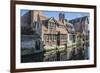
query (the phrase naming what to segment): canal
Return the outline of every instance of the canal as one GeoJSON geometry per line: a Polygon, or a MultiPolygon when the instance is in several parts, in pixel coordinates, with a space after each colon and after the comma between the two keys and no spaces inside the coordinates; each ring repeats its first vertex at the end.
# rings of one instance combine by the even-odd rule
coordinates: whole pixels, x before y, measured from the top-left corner
{"type": "Polygon", "coordinates": [[[57,47],[55,50],[52,50],[48,52],[49,51],[45,51],[38,53],[36,53],[28,55],[22,55],[21,57],[21,61],[22,63],[33,62],[42,62],[55,61],[63,61],[76,60],[88,60],[89,58],[89,45],[83,45],[79,48],[80,47],[74,47],[66,48],[63,50],[59,51],[57,47]]]}

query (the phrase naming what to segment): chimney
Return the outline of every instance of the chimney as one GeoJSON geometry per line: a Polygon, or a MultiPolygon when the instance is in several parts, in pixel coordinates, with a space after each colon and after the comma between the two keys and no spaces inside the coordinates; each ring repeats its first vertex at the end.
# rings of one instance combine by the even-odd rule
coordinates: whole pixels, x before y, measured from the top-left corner
{"type": "Polygon", "coordinates": [[[65,16],[64,12],[60,12],[59,15],[59,21],[63,23],[64,23],[65,16]]]}

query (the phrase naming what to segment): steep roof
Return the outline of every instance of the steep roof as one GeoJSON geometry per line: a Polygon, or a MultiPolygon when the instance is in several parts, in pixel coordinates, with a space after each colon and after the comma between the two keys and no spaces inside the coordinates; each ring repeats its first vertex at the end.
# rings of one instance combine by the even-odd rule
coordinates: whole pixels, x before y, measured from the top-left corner
{"type": "Polygon", "coordinates": [[[55,20],[58,25],[61,25],[65,26],[65,24],[58,20],[55,20]]]}
{"type": "Polygon", "coordinates": [[[48,18],[48,17],[41,15],[40,14],[40,19],[41,21],[49,19],[48,18]]]}
{"type": "Polygon", "coordinates": [[[42,23],[43,27],[42,27],[44,32],[48,34],[50,32],[47,32],[48,28],[48,22],[52,22],[56,24],[54,25],[57,25],[55,31],[56,29],[56,33],[59,32],[62,34],[66,34],[67,33],[66,26],[66,25],[61,22],[57,20],[53,17],[49,18],[45,16],[41,15],[40,16],[40,20],[42,20],[42,23]],[[64,28],[60,28],[59,26],[61,25],[65,27],[64,28]]]}
{"type": "Polygon", "coordinates": [[[87,20],[88,25],[89,23],[88,16],[82,16],[84,17],[76,18],[68,21],[73,24],[76,32],[83,32],[83,29],[82,28],[85,23],[86,18],[87,20]]]}
{"type": "Polygon", "coordinates": [[[89,23],[88,16],[84,16],[82,17],[81,17],[69,20],[69,22],[73,24],[74,23],[85,21],[86,18],[88,21],[88,25],[89,23]]]}

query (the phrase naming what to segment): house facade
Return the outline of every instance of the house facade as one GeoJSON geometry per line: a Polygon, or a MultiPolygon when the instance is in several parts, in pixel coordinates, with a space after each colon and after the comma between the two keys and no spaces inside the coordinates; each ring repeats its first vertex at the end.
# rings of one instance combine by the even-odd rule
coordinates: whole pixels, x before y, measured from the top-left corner
{"type": "MultiPolygon", "coordinates": [[[[41,41],[43,42],[44,46],[49,46],[64,45],[67,41],[67,35],[68,33],[66,29],[66,26],[63,22],[65,21],[63,19],[65,18],[63,17],[62,18],[60,13],[59,15],[59,20],[56,20],[56,19],[52,17],[48,18],[49,17],[44,16],[40,13],[37,11],[38,12],[37,17],[36,14],[35,15],[36,17],[33,17],[32,20],[34,21],[31,21],[34,31],[40,35],[41,37],[41,41]]],[[[33,16],[34,15],[34,11],[32,11],[32,15],[30,16],[33,16]]],[[[63,14],[62,15],[63,16],[63,14]]]]}
{"type": "Polygon", "coordinates": [[[88,38],[89,34],[88,27],[89,21],[87,16],[82,17],[73,19],[68,21],[69,20],[65,19],[65,15],[64,12],[60,12],[58,15],[58,20],[53,17],[48,17],[43,15],[42,12],[43,11],[33,11],[31,10],[29,11],[22,16],[21,17],[21,48],[24,49],[30,49],[32,53],[34,52],[38,53],[36,52],[42,52],[44,49],[44,47],[49,47],[60,46],[64,45],[68,43],[69,44],[75,43],[80,35],[79,35],[80,33],[82,38],[83,36],[83,40],[87,39],[88,41],[89,37],[88,38]]]}
{"type": "Polygon", "coordinates": [[[43,51],[44,46],[45,47],[57,46],[64,45],[67,43],[67,39],[68,31],[66,30],[67,28],[65,23],[64,22],[64,13],[61,13],[57,16],[59,16],[59,20],[54,19],[56,18],[51,17],[49,18],[45,16],[43,16],[41,11],[30,11],[28,12],[22,16],[21,17],[21,48],[25,48],[23,49],[27,48],[34,49],[33,51],[35,52],[39,52],[43,51]]]}
{"type": "Polygon", "coordinates": [[[70,44],[77,42],[76,41],[76,35],[75,30],[73,24],[72,24],[68,22],[67,21],[66,27],[67,25],[68,34],[67,43],[70,44]]]}
{"type": "Polygon", "coordinates": [[[79,37],[84,38],[82,40],[84,41],[89,40],[89,26],[88,26],[89,24],[89,20],[88,16],[84,16],[82,17],[73,19],[69,21],[69,22],[73,24],[77,37],[79,37]]]}
{"type": "MultiPolygon", "coordinates": [[[[37,53],[43,51],[43,44],[41,40],[41,37],[40,37],[40,32],[37,33],[36,31],[40,31],[40,29],[37,29],[37,28],[33,29],[34,26],[32,25],[31,21],[32,21],[32,18],[31,18],[32,16],[31,16],[31,11],[29,11],[25,14],[23,16],[21,16],[21,50],[22,50],[22,53],[21,53],[22,55],[26,55],[26,54],[32,54],[33,52],[37,52],[37,53]],[[37,30],[35,31],[35,30],[37,30]],[[28,50],[27,50],[28,49],[28,50]],[[27,51],[27,52],[26,52],[27,51]]],[[[40,24],[40,23],[36,23],[36,24],[40,24]]]]}

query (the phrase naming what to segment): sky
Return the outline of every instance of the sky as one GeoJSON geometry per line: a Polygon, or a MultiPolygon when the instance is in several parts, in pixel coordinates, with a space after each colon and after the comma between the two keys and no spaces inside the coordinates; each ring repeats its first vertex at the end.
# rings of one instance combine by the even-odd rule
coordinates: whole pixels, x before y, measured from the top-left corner
{"type": "MultiPolygon", "coordinates": [[[[64,12],[65,16],[65,19],[69,20],[77,18],[84,16],[89,16],[89,13],[76,12],[64,12]]],[[[59,17],[59,15],[60,11],[44,11],[41,13],[45,16],[50,17],[54,17],[56,19],[60,18],[59,17]]],[[[21,16],[28,12],[30,10],[21,10],[21,16]]]]}
{"type": "Polygon", "coordinates": [[[30,10],[27,10],[21,9],[20,14],[21,12],[21,16],[22,16],[30,10]]]}

